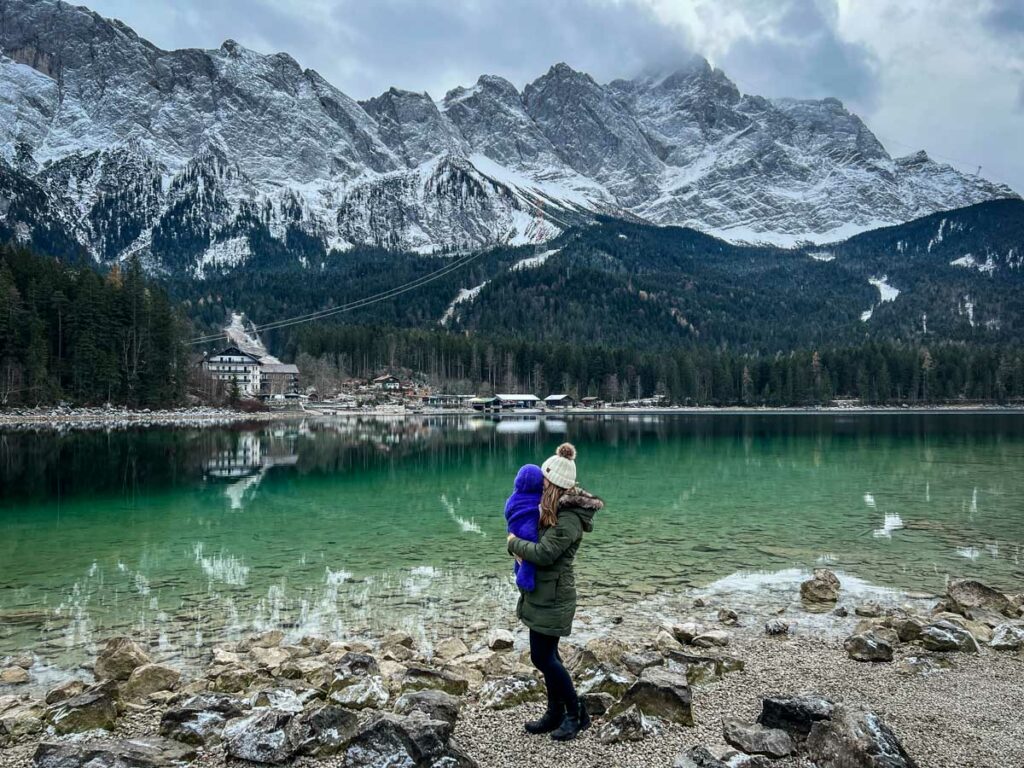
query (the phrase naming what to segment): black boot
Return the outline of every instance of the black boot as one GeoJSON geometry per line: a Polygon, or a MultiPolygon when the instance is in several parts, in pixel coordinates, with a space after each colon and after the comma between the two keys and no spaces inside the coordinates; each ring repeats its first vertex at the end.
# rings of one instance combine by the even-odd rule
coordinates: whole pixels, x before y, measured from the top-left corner
{"type": "Polygon", "coordinates": [[[551,739],[558,741],[568,741],[576,738],[579,733],[590,727],[591,723],[591,719],[583,704],[578,704],[574,712],[567,712],[559,727],[551,733],[551,739]]]}
{"type": "Polygon", "coordinates": [[[549,698],[547,709],[543,715],[538,719],[527,722],[524,727],[527,732],[534,735],[548,733],[556,730],[563,721],[565,709],[561,702],[549,698]]]}

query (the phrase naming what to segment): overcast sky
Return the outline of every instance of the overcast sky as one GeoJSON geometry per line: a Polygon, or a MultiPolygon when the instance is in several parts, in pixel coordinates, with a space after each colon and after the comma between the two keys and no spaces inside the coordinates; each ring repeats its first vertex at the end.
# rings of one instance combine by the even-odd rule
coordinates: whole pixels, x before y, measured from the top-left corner
{"type": "Polygon", "coordinates": [[[453,86],[472,84],[481,73],[500,74],[520,86],[544,73],[552,63],[563,61],[594,76],[600,82],[675,65],[697,52],[725,71],[744,93],[805,98],[836,97],[861,115],[895,157],[923,147],[933,156],[970,172],[982,164],[982,174],[1024,192],[1024,0],[144,0],[84,0],[94,11],[121,19],[161,48],[216,47],[228,37],[263,53],[287,51],[304,66],[315,69],[352,97],[363,99],[395,86],[440,97],[453,86]]]}

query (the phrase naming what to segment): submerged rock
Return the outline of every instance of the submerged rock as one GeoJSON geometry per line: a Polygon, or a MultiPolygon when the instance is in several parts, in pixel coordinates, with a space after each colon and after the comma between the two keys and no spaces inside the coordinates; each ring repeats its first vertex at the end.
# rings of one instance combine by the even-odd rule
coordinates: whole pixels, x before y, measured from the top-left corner
{"type": "Polygon", "coordinates": [[[102,680],[127,680],[135,669],[151,662],[149,655],[136,643],[130,638],[123,636],[118,636],[108,640],[104,649],[98,657],[95,666],[95,675],[102,680]]]}
{"type": "Polygon", "coordinates": [[[644,715],[644,714],[636,705],[632,705],[612,718],[598,729],[597,738],[602,744],[611,744],[629,741],[639,741],[655,732],[655,727],[644,715]]]}
{"type": "Polygon", "coordinates": [[[435,659],[443,664],[451,661],[465,655],[469,654],[469,649],[466,645],[460,638],[451,637],[440,641],[435,645],[433,655],[435,659]]]}
{"type": "Polygon", "coordinates": [[[749,724],[735,719],[725,720],[723,727],[723,735],[726,742],[748,754],[765,755],[774,758],[781,758],[792,754],[794,750],[793,742],[789,734],[784,730],[777,728],[769,728],[757,723],[749,724]]]}
{"type": "Polygon", "coordinates": [[[141,737],[119,741],[102,741],[85,744],[62,742],[43,742],[38,745],[33,757],[35,768],[168,768],[192,762],[196,757],[195,748],[161,737],[141,737]]]}
{"type": "Polygon", "coordinates": [[[28,683],[30,679],[28,671],[23,667],[16,665],[0,669],[0,684],[5,685],[19,685],[28,683]]]}

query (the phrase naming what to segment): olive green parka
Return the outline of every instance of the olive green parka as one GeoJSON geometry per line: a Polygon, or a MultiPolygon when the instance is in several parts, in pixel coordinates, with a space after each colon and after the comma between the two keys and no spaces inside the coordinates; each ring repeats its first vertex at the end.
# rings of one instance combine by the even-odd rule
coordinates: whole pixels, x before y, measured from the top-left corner
{"type": "Polygon", "coordinates": [[[517,538],[510,540],[508,547],[509,552],[536,566],[535,590],[529,592],[521,590],[517,610],[518,617],[530,629],[549,636],[566,636],[570,634],[577,604],[573,561],[584,532],[593,531],[593,517],[604,505],[602,500],[577,486],[563,495],[559,503],[557,523],[553,526],[541,530],[539,541],[535,543],[517,538]]]}

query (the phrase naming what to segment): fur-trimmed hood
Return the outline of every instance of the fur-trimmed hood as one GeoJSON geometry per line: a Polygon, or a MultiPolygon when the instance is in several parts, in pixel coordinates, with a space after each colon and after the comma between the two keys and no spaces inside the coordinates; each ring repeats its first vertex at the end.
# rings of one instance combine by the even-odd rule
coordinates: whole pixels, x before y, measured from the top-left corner
{"type": "Polygon", "coordinates": [[[583,530],[590,533],[593,529],[593,516],[605,506],[603,500],[578,486],[564,493],[559,502],[559,512],[566,510],[572,510],[580,518],[583,530]]]}

